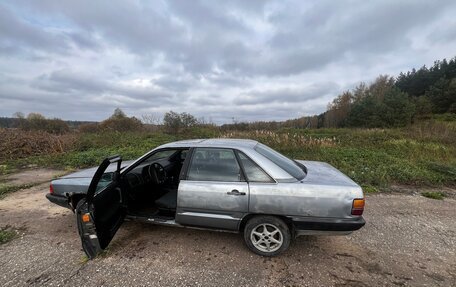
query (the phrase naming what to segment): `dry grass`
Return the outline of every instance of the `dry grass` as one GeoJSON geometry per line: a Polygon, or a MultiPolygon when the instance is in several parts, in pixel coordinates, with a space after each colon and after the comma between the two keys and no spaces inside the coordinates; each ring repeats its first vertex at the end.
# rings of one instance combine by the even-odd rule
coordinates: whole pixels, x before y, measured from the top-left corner
{"type": "Polygon", "coordinates": [[[313,137],[310,135],[304,135],[295,133],[285,132],[279,132],[264,130],[257,130],[255,131],[235,131],[227,132],[221,135],[222,138],[236,138],[255,139],[267,145],[276,146],[299,147],[331,147],[336,146],[338,142],[336,137],[313,137]]]}
{"type": "Polygon", "coordinates": [[[456,144],[456,122],[449,122],[430,120],[432,121],[425,121],[419,122],[413,125],[407,129],[407,133],[409,137],[421,140],[429,140],[441,142],[449,144],[456,144]]]}
{"type": "Polygon", "coordinates": [[[44,155],[58,153],[62,153],[69,150],[74,144],[76,140],[76,135],[74,134],[55,135],[42,131],[25,131],[13,129],[0,129],[0,160],[10,160],[28,157],[34,155],[44,155]]]}

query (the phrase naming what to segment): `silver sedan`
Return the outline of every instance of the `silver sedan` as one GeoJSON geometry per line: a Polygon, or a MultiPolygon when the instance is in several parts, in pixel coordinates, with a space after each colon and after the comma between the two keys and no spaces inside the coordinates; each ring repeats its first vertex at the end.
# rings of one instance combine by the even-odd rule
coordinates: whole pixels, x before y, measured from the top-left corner
{"type": "Polygon", "coordinates": [[[263,256],[274,256],[286,250],[294,237],[300,235],[346,235],[364,226],[365,222],[362,216],[364,208],[364,198],[362,188],[337,169],[326,163],[313,161],[293,160],[256,141],[235,139],[204,139],[173,142],[157,147],[136,160],[122,163],[120,155],[105,159],[98,168],[89,169],[67,175],[52,181],[50,191],[46,196],[50,201],[75,211],[83,248],[90,259],[106,248],[125,219],[137,220],[155,224],[211,229],[243,233],[246,245],[252,251],[263,256]]]}

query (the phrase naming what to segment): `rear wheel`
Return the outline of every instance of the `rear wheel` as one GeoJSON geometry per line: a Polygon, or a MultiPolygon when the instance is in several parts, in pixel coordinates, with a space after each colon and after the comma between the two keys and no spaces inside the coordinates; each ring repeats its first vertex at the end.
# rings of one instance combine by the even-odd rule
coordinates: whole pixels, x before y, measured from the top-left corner
{"type": "Polygon", "coordinates": [[[249,220],[245,226],[244,231],[244,239],[248,248],[255,253],[264,256],[275,256],[283,252],[288,249],[290,243],[291,237],[290,231],[286,223],[282,220],[276,217],[270,216],[258,216],[249,220]]]}

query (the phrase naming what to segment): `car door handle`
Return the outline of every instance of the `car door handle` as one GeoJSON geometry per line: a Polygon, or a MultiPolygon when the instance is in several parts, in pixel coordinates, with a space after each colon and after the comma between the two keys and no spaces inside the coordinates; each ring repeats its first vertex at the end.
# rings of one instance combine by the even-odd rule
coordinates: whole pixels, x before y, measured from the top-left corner
{"type": "Polygon", "coordinates": [[[234,189],[230,192],[227,192],[228,195],[233,195],[237,196],[242,195],[246,195],[246,193],[244,192],[239,192],[238,190],[234,189]]]}

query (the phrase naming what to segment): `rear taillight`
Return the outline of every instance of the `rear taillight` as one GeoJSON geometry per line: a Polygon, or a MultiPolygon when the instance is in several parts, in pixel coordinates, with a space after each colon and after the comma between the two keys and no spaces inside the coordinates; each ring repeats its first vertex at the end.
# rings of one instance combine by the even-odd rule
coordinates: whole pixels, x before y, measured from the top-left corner
{"type": "Polygon", "coordinates": [[[53,194],[54,192],[53,186],[54,185],[50,184],[50,193],[53,194]]]}
{"type": "Polygon", "coordinates": [[[362,215],[364,210],[365,202],[365,200],[363,199],[354,199],[353,201],[351,213],[353,215],[362,215]]]}

